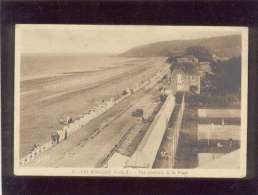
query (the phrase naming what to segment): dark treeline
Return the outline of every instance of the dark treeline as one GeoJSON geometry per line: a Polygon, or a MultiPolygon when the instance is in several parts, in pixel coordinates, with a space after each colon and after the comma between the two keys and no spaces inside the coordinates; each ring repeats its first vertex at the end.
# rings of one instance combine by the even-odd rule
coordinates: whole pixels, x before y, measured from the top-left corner
{"type": "Polygon", "coordinates": [[[201,87],[202,85],[201,94],[197,97],[192,97],[192,102],[201,102],[202,105],[211,106],[240,106],[241,94],[241,57],[235,57],[226,61],[222,61],[212,62],[211,66],[213,74],[206,74],[205,78],[202,80],[201,87]]]}
{"type": "Polygon", "coordinates": [[[208,82],[210,84],[207,89],[206,89],[208,93],[216,94],[219,95],[236,94],[240,95],[241,89],[241,57],[234,57],[226,61],[222,61],[212,62],[211,65],[212,70],[213,74],[211,75],[207,75],[204,81],[208,82]]]}
{"type": "Polygon", "coordinates": [[[198,58],[199,61],[211,61],[213,60],[211,51],[207,48],[203,46],[192,46],[194,47],[190,47],[186,49],[184,53],[186,54],[184,55],[191,55],[197,58],[198,58]]]}
{"type": "Polygon", "coordinates": [[[193,74],[197,72],[198,70],[198,68],[197,64],[189,63],[184,63],[176,64],[174,63],[170,65],[170,71],[173,72],[173,70],[180,67],[181,71],[182,70],[186,73],[193,74]]]}

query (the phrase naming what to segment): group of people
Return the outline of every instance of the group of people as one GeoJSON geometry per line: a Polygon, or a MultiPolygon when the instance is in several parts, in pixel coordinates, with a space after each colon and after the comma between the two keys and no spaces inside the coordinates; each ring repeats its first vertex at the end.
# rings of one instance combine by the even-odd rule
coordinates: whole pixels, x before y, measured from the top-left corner
{"type": "Polygon", "coordinates": [[[169,157],[168,153],[165,151],[161,151],[161,157],[165,159],[168,159],[169,157]]]}
{"type": "MultiPolygon", "coordinates": [[[[57,129],[57,130],[52,132],[51,135],[51,143],[53,144],[57,144],[62,140],[66,140],[68,135],[68,131],[67,133],[68,128],[66,127],[65,127],[61,129],[57,129]]],[[[66,124],[68,124],[72,123],[72,118],[68,116],[67,115],[66,122],[65,120],[66,124]]]]}
{"type": "Polygon", "coordinates": [[[64,129],[58,129],[57,131],[53,131],[51,134],[51,143],[53,144],[57,144],[61,141],[59,140],[66,140],[67,138],[67,128],[62,128],[64,129]]]}

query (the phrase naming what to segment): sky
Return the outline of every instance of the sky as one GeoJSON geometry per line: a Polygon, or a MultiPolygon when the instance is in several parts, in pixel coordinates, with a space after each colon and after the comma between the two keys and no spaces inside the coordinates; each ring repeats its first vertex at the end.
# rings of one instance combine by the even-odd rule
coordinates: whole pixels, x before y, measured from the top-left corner
{"type": "Polygon", "coordinates": [[[126,51],[134,47],[155,42],[161,41],[182,40],[203,38],[237,34],[244,28],[236,27],[196,27],[190,26],[186,27],[174,26],[147,26],[103,25],[37,25],[33,24],[29,25],[22,25],[20,24],[16,26],[16,48],[23,53],[78,53],[101,54],[118,54],[126,51]]]}

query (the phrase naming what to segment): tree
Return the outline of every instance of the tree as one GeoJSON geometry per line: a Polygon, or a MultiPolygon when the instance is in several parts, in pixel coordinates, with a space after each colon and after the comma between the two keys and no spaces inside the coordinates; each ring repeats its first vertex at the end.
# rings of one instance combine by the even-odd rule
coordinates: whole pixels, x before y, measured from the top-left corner
{"type": "Polygon", "coordinates": [[[206,89],[206,93],[222,95],[231,94],[238,94],[240,93],[241,83],[241,58],[239,57],[234,57],[229,60],[225,61],[213,62],[212,66],[214,67],[212,69],[214,74],[212,75],[208,75],[205,79],[204,83],[207,88],[206,89]]]}
{"type": "Polygon", "coordinates": [[[185,55],[192,55],[197,58],[200,60],[198,61],[212,61],[212,54],[208,48],[207,47],[199,46],[192,46],[194,47],[190,47],[186,49],[185,50],[185,55]]]}

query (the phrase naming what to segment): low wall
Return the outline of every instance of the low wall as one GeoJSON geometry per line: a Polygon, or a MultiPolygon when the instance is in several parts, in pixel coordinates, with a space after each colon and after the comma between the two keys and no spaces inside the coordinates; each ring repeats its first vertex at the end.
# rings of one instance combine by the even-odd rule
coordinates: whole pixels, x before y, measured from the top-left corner
{"type": "Polygon", "coordinates": [[[152,167],[154,162],[161,143],[165,132],[167,128],[168,122],[175,106],[175,98],[171,93],[166,99],[165,103],[162,106],[160,110],[156,116],[153,122],[149,128],[143,139],[137,148],[137,149],[130,159],[126,162],[126,167],[150,168],[152,167]]]}
{"type": "Polygon", "coordinates": [[[198,140],[206,139],[213,140],[211,139],[226,140],[232,139],[235,140],[240,140],[240,133],[241,127],[238,125],[210,125],[198,124],[198,140]]]}
{"type": "Polygon", "coordinates": [[[241,110],[239,109],[198,109],[198,117],[211,118],[240,118],[241,116],[241,110]]]}

